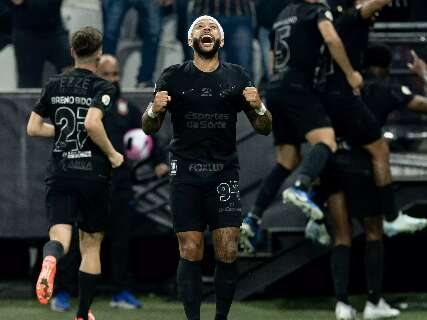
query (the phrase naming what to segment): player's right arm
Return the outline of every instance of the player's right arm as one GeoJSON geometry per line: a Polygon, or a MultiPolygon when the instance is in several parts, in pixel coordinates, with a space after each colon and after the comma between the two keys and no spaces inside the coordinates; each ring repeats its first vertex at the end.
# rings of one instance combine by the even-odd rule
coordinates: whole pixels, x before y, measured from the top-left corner
{"type": "Polygon", "coordinates": [[[55,129],[53,125],[45,122],[42,116],[33,111],[30,116],[30,118],[27,125],[27,132],[28,136],[37,137],[54,137],[55,133],[55,129]]]}
{"type": "Polygon", "coordinates": [[[342,70],[344,73],[350,86],[355,90],[361,89],[363,85],[363,79],[360,73],[354,70],[349,59],[346,51],[341,39],[336,31],[335,27],[330,20],[325,19],[318,22],[318,27],[326,45],[327,45],[332,57],[342,70]]]}
{"type": "Polygon", "coordinates": [[[113,168],[119,167],[123,163],[124,159],[122,155],[116,151],[107,136],[103,123],[102,124],[103,113],[101,109],[93,107],[89,107],[85,120],[84,125],[88,135],[91,139],[104,153],[110,161],[113,168]]]}
{"type": "Polygon", "coordinates": [[[363,19],[369,19],[373,17],[376,13],[383,9],[383,7],[384,7],[392,2],[392,0],[368,0],[363,3],[360,8],[360,12],[363,19]]]}
{"type": "Polygon", "coordinates": [[[147,108],[142,117],[142,128],[145,133],[149,135],[159,131],[163,123],[168,103],[171,101],[171,97],[169,96],[167,91],[159,91],[155,93],[154,101],[149,104],[147,108]]]}

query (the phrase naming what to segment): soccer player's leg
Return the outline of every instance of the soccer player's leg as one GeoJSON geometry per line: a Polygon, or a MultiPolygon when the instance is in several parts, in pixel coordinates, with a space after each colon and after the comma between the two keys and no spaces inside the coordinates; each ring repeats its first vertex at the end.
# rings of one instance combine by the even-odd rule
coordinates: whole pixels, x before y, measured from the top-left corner
{"type": "Polygon", "coordinates": [[[186,316],[188,320],[200,320],[200,310],[202,299],[202,277],[201,262],[203,257],[204,247],[204,231],[206,227],[206,222],[203,214],[205,210],[204,199],[204,187],[199,185],[195,185],[184,183],[176,183],[172,182],[170,189],[170,201],[173,218],[174,230],[178,238],[180,257],[177,270],[177,275],[178,295],[183,303],[186,316]]]}
{"type": "Polygon", "coordinates": [[[96,292],[97,285],[101,276],[101,264],[100,255],[101,245],[103,238],[103,232],[97,232],[91,233],[80,230],[80,250],[82,259],[80,265],[78,278],[79,284],[79,303],[76,317],[77,319],[88,320],[92,317],[90,309],[96,292]]]}
{"type": "Polygon", "coordinates": [[[281,87],[272,83],[267,92],[267,98],[269,109],[272,114],[272,123],[274,142],[276,149],[276,163],[262,183],[254,204],[251,209],[246,215],[241,226],[241,234],[239,242],[240,249],[250,253],[254,252],[261,237],[261,220],[265,211],[272,203],[285,179],[289,176],[292,170],[296,168],[299,162],[299,149],[294,146],[300,144],[295,142],[294,134],[289,123],[289,118],[286,113],[283,103],[283,93],[281,87]]]}
{"type": "Polygon", "coordinates": [[[299,94],[291,99],[297,101],[297,104],[288,106],[286,111],[292,120],[292,129],[297,137],[302,141],[306,140],[313,146],[303,158],[298,168],[298,173],[294,185],[290,188],[286,189],[283,195],[284,202],[290,202],[299,207],[310,219],[319,220],[323,218],[323,213],[317,205],[310,198],[309,191],[314,180],[318,178],[324,169],[330,156],[336,151],[336,146],[334,130],[331,126],[330,120],[322,104],[313,91],[307,91],[305,95],[299,94]]]}
{"type": "Polygon", "coordinates": [[[43,252],[43,262],[36,286],[36,294],[41,304],[47,304],[52,296],[57,263],[62,256],[68,252],[72,234],[73,214],[75,207],[74,199],[65,188],[49,185],[47,189],[46,199],[47,215],[48,222],[50,226],[49,231],[49,241],[44,245],[43,252]]]}
{"type": "Polygon", "coordinates": [[[239,192],[238,177],[236,175],[231,179],[226,179],[213,185],[210,191],[207,195],[207,216],[209,227],[212,232],[216,263],[214,283],[216,294],[216,313],[215,320],[227,320],[228,315],[233,299],[237,283],[238,273],[236,262],[238,249],[239,229],[242,222],[241,213],[241,205],[239,192]]]}
{"type": "Polygon", "coordinates": [[[296,146],[287,144],[285,145],[281,144],[276,146],[276,154],[277,156],[275,165],[268,175],[263,181],[254,205],[249,213],[244,218],[241,227],[241,234],[239,240],[239,246],[243,251],[251,253],[255,251],[261,236],[261,220],[264,212],[273,201],[277,194],[281,186],[286,179],[297,166],[299,162],[299,150],[296,146]]]}
{"type": "Polygon", "coordinates": [[[383,231],[382,228],[382,224],[383,218],[381,214],[376,216],[368,216],[363,219],[363,224],[366,238],[365,261],[365,269],[368,292],[368,300],[365,306],[363,314],[364,319],[374,319],[395,317],[399,315],[400,311],[397,309],[390,307],[382,297],[383,276],[384,256],[384,250],[382,238],[383,231]]]}
{"type": "Polygon", "coordinates": [[[79,290],[78,288],[79,297],[76,318],[86,320],[94,319],[92,312],[90,310],[96,291],[97,286],[101,276],[101,264],[100,253],[102,241],[104,237],[104,231],[107,225],[111,198],[108,185],[104,183],[88,182],[83,183],[77,183],[74,185],[76,194],[78,192],[78,211],[80,215],[78,226],[79,228],[79,240],[81,257],[82,257],[78,276],[79,290]]]}
{"type": "Polygon", "coordinates": [[[349,270],[350,266],[350,255],[352,236],[352,231],[348,213],[346,200],[343,192],[337,192],[329,197],[328,201],[329,213],[331,218],[335,236],[334,239],[334,247],[331,256],[331,268],[333,281],[337,302],[335,310],[336,318],[338,320],[351,320],[356,318],[356,310],[349,304],[348,295],[349,270]]]}

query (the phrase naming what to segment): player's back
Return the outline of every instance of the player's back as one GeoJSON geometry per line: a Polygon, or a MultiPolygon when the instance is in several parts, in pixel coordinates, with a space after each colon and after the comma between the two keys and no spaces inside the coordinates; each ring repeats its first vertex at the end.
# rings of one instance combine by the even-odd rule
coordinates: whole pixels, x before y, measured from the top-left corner
{"type": "Polygon", "coordinates": [[[327,7],[320,3],[313,3],[301,2],[289,4],[279,15],[273,26],[272,36],[271,40],[273,45],[274,55],[274,73],[280,73],[290,69],[307,76],[307,78],[312,78],[320,52],[321,45],[324,43],[318,27],[319,22],[326,19],[331,20],[332,16],[327,7]]]}
{"type": "Polygon", "coordinates": [[[52,77],[44,89],[41,98],[34,111],[43,117],[49,118],[55,127],[55,134],[51,160],[48,167],[47,180],[54,181],[58,179],[71,178],[105,181],[110,177],[111,167],[108,159],[95,143],[89,138],[84,125],[85,118],[89,108],[94,107],[101,109],[103,113],[109,108],[115,94],[115,90],[111,83],[97,76],[89,70],[83,69],[75,69],[71,72],[52,77]]]}

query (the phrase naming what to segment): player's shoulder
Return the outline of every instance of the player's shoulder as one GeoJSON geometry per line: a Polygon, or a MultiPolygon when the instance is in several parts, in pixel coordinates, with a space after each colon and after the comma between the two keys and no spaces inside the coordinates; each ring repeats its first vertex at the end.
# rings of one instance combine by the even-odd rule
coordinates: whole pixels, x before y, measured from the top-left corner
{"type": "Polygon", "coordinates": [[[225,62],[223,63],[222,64],[222,68],[227,72],[235,74],[239,76],[248,76],[249,74],[241,65],[225,62]]]}
{"type": "Polygon", "coordinates": [[[163,78],[167,77],[171,77],[184,71],[188,68],[187,66],[188,62],[185,62],[181,64],[175,64],[167,67],[163,70],[162,75],[163,78]]]}
{"type": "Polygon", "coordinates": [[[329,6],[321,2],[311,3],[304,2],[300,13],[306,17],[308,19],[312,19],[325,18],[332,21],[333,20],[333,16],[331,10],[329,6]]]}

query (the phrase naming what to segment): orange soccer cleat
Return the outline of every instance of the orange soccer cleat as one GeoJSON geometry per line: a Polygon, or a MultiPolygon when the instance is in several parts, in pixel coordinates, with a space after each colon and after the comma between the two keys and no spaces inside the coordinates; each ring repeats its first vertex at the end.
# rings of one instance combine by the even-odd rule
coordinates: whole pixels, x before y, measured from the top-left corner
{"type": "Polygon", "coordinates": [[[53,290],[54,281],[56,270],[56,258],[52,256],[48,256],[44,258],[40,274],[37,283],[36,288],[36,292],[38,299],[41,304],[47,304],[52,296],[53,290]]]}

